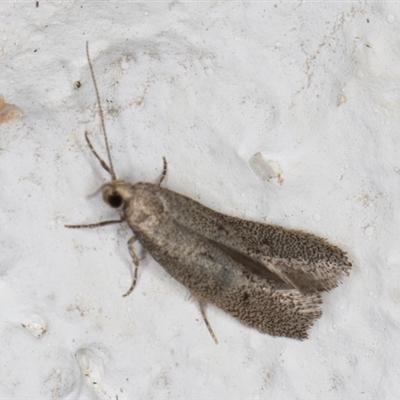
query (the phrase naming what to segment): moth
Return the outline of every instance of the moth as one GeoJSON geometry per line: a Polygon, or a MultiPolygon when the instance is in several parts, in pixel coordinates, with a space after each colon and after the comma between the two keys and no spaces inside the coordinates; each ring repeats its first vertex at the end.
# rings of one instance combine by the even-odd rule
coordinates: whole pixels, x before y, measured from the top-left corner
{"type": "Polygon", "coordinates": [[[89,53],[88,43],[86,43],[86,53],[96,94],[108,161],[108,165],[96,152],[86,131],[85,137],[90,150],[112,179],[101,187],[103,200],[120,214],[118,219],[86,225],[66,225],[70,228],[89,228],[118,223],[127,223],[134,233],[128,244],[128,249],[134,265],[133,283],[125,296],[131,293],[137,282],[139,259],[132,244],[138,240],[143,247],[170,275],[187,288],[191,296],[198,302],[201,314],[212,337],[217,341],[206,315],[205,308],[208,303],[215,305],[246,325],[273,336],[280,336],[302,340],[308,337],[308,331],[316,319],[321,316],[321,292],[330,290],[337,286],[344,275],[348,275],[352,265],[343,250],[324,239],[310,233],[225,215],[208,208],[188,197],[162,187],[167,170],[167,163],[165,158],[161,177],[157,184],[141,182],[134,184],[117,178],[113,166],[99,93],[89,53]]]}

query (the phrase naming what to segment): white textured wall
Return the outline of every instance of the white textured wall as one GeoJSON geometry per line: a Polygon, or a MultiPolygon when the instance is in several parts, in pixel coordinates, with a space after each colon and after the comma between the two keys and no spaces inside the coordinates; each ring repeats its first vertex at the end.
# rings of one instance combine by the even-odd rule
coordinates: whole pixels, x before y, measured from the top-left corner
{"type": "Polygon", "coordinates": [[[13,1],[0,4],[0,94],[26,111],[24,116],[0,127],[0,399],[106,399],[245,398],[352,399],[395,398],[400,396],[399,302],[400,298],[400,8],[397,3],[361,4],[357,2],[324,3],[306,2],[175,2],[41,1],[37,9],[34,1],[13,1]],[[209,318],[221,344],[216,346],[208,333],[194,303],[187,299],[187,292],[148,256],[143,260],[137,287],[129,298],[121,298],[130,283],[130,260],[126,244],[130,230],[111,226],[95,230],[66,230],[64,223],[91,222],[116,216],[99,198],[85,199],[108,178],[90,153],[83,139],[84,130],[90,131],[98,149],[103,151],[95,96],[85,55],[85,41],[90,40],[92,58],[105,110],[105,114],[117,175],[132,182],[157,180],[165,154],[170,164],[165,186],[227,214],[299,228],[325,237],[348,252],[355,265],[350,275],[338,289],[324,295],[323,316],[310,331],[310,339],[304,342],[267,336],[245,327],[215,307],[209,307],[209,318]],[[249,161],[258,151],[281,178],[264,181],[249,167],[249,161]],[[77,79],[83,86],[74,90],[77,79]]]}

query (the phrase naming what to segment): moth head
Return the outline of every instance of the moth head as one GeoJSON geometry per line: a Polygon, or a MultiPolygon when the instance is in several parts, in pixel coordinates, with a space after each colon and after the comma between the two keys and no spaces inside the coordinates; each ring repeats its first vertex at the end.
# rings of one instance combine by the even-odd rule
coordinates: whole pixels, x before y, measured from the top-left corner
{"type": "Polygon", "coordinates": [[[102,195],[104,202],[113,208],[118,209],[122,207],[132,195],[132,185],[122,180],[114,180],[104,185],[102,189],[102,195]]]}

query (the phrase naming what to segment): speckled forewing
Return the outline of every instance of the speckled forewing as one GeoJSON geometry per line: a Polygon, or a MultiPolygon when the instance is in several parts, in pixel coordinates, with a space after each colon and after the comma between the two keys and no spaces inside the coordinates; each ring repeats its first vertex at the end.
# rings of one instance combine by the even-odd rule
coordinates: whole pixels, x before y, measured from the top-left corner
{"type": "Polygon", "coordinates": [[[330,290],[338,284],[342,275],[347,275],[352,265],[347,258],[346,254],[339,248],[329,243],[324,239],[302,231],[286,229],[279,226],[244,220],[216,212],[185,196],[179,195],[166,189],[160,188],[159,194],[165,201],[169,208],[172,217],[183,226],[250,258],[259,262],[267,269],[294,287],[304,291],[323,290],[330,290]]]}
{"type": "Polygon", "coordinates": [[[166,218],[155,231],[149,232],[144,231],[135,232],[140,242],[158,263],[165,268],[167,272],[186,287],[197,297],[206,301],[212,303],[233,316],[243,323],[260,331],[271,335],[302,339],[306,338],[308,329],[321,314],[320,306],[321,300],[319,294],[306,295],[295,289],[281,289],[288,286],[283,283],[266,279],[252,274],[241,264],[233,259],[204,237],[189,230],[172,218],[166,218]]]}

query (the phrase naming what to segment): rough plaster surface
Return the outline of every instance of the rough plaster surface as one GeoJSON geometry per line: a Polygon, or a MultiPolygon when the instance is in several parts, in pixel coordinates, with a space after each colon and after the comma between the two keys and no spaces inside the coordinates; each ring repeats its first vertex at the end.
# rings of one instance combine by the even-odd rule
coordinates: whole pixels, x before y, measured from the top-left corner
{"type": "Polygon", "coordinates": [[[400,155],[400,9],[398,3],[208,2],[39,1],[13,1],[0,3],[0,92],[8,102],[23,108],[25,114],[0,127],[0,399],[165,399],[169,398],[338,399],[398,398],[400,394],[400,320],[399,315],[400,285],[400,155]],[[83,131],[89,130],[97,147],[104,152],[95,97],[85,54],[85,41],[90,40],[91,53],[102,98],[117,175],[131,181],[157,181],[165,154],[170,164],[165,186],[224,213],[301,229],[323,236],[347,251],[355,266],[340,288],[324,295],[323,316],[310,331],[310,339],[304,342],[267,336],[246,327],[214,307],[209,307],[209,318],[221,344],[215,345],[185,289],[171,279],[148,255],[143,259],[137,289],[127,298],[121,298],[130,283],[130,260],[126,245],[130,230],[111,226],[95,230],[65,230],[64,223],[93,222],[116,216],[98,197],[87,199],[107,178],[84,143],[83,131]]]}

